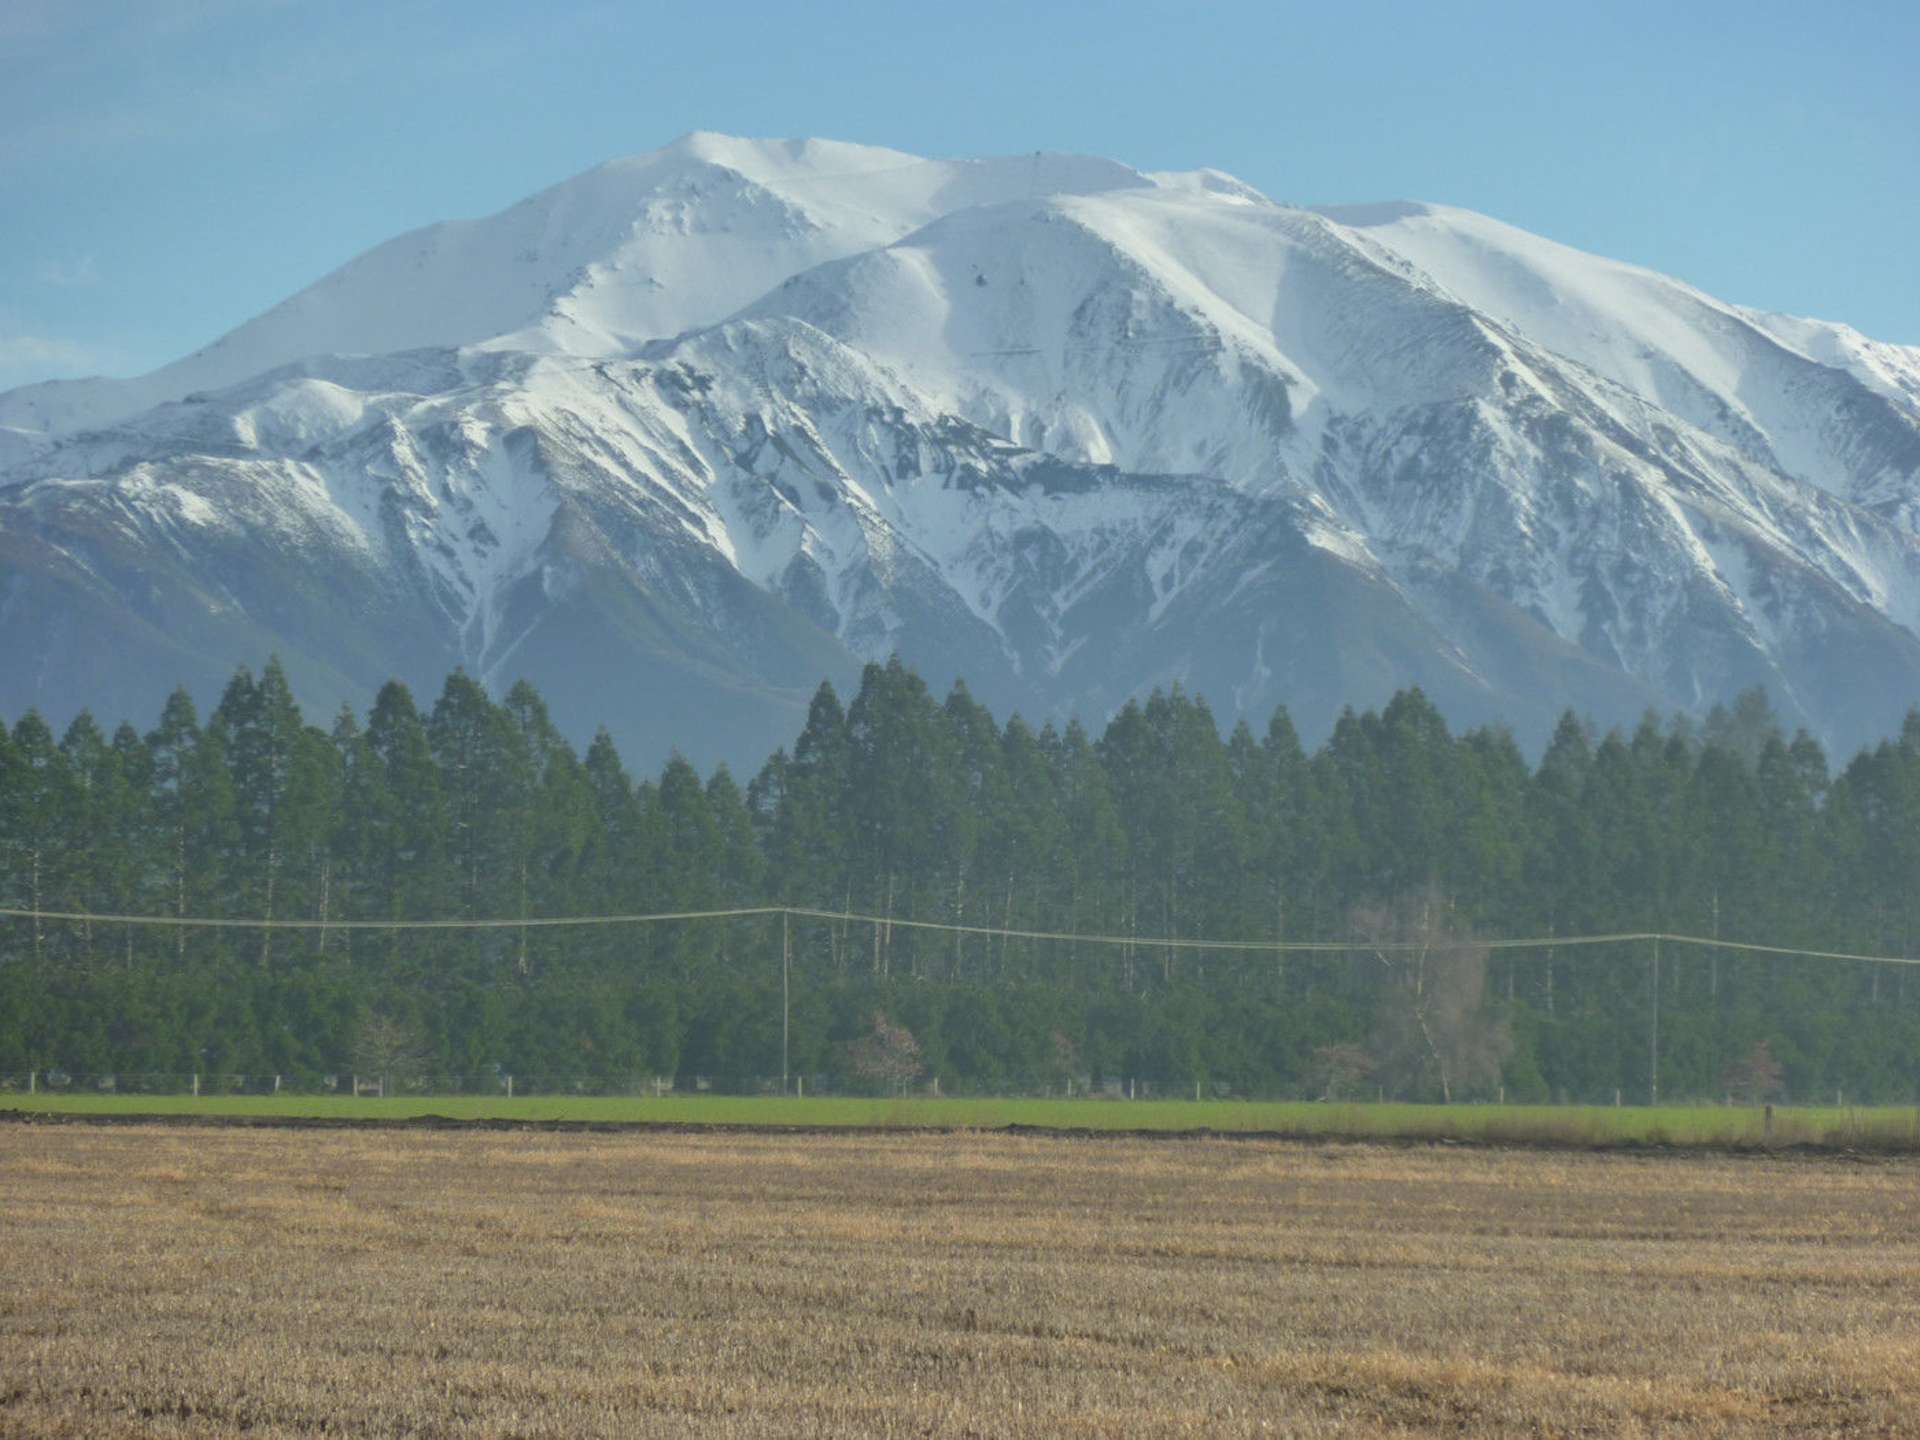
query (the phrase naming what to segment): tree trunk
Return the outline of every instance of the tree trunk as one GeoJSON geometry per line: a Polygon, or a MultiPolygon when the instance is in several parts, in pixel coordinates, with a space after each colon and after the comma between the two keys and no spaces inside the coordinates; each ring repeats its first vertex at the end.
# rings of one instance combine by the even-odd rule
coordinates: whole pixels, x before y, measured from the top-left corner
{"type": "Polygon", "coordinates": [[[1163,934],[1168,942],[1163,951],[1163,980],[1170,985],[1173,965],[1173,950],[1171,942],[1175,932],[1175,907],[1174,903],[1175,873],[1173,865],[1169,860],[1166,879],[1166,898],[1164,908],[1163,934]]]}
{"type": "Polygon", "coordinates": [[[41,849],[36,845],[29,849],[30,863],[29,868],[31,901],[34,912],[33,931],[35,962],[42,963],[44,955],[44,923],[39,913],[42,909],[41,874],[41,849]]]}
{"type": "MultiPolygon", "coordinates": [[[[1549,1020],[1555,1016],[1554,982],[1554,948],[1550,943],[1546,951],[1545,974],[1545,1010],[1549,1020]]],[[[1548,933],[1550,938],[1557,933],[1553,922],[1549,920],[1548,933]]]]}
{"type": "MultiPolygon", "coordinates": [[[[1710,952],[1710,997],[1717,1002],[1718,989],[1719,953],[1717,945],[1710,952]]],[[[1712,938],[1717,942],[1720,937],[1720,908],[1717,887],[1712,894],[1712,938]]]]}
{"type": "Polygon", "coordinates": [[[884,912],[885,924],[885,934],[882,949],[882,976],[889,976],[891,968],[891,930],[896,878],[890,871],[887,878],[887,888],[884,912]]]}
{"type": "Polygon", "coordinates": [[[324,958],[328,939],[328,931],[331,867],[329,862],[323,862],[320,869],[319,919],[321,923],[318,940],[317,950],[319,957],[324,958]]]}
{"type": "MultiPolygon", "coordinates": [[[[528,929],[524,923],[520,926],[518,951],[516,964],[518,974],[524,977],[530,973],[530,965],[528,951],[528,929]]],[[[527,862],[523,859],[519,867],[519,901],[520,919],[524,922],[527,917],[528,869],[527,862]]]]}
{"type": "Polygon", "coordinates": [[[267,863],[263,919],[268,923],[263,927],[260,964],[263,969],[269,968],[271,961],[272,928],[275,882],[277,877],[278,861],[277,847],[270,846],[267,863]]]}
{"type": "MultiPolygon", "coordinates": [[[[1274,938],[1277,945],[1285,942],[1285,899],[1282,880],[1276,875],[1275,884],[1275,925],[1274,938]]],[[[1277,949],[1274,953],[1274,976],[1276,987],[1284,983],[1286,963],[1286,951],[1277,949]]]]}
{"type": "MultiPolygon", "coordinates": [[[[186,914],[185,829],[183,825],[176,828],[175,839],[176,879],[176,918],[184,918],[186,914]]],[[[186,942],[186,926],[176,926],[176,960],[184,962],[186,942]]]]}
{"type": "MultiPolygon", "coordinates": [[[[958,926],[964,923],[964,890],[965,870],[964,863],[957,868],[954,910],[954,924],[958,926]]],[[[958,980],[962,972],[963,958],[962,945],[963,935],[957,927],[954,934],[953,967],[953,979],[958,980]]]]}
{"type": "MultiPolygon", "coordinates": [[[[1009,873],[1007,884],[1006,900],[1003,912],[1003,931],[1011,930],[1011,910],[1014,888],[1014,875],[1009,873]]],[[[1001,965],[1000,970],[1003,977],[1008,968],[1010,936],[1003,933],[1001,940],[1001,965]]]]}

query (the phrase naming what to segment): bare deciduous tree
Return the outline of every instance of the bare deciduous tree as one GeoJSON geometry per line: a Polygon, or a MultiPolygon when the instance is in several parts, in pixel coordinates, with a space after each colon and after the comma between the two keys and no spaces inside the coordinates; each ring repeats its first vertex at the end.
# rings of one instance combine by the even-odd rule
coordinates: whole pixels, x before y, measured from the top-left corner
{"type": "Polygon", "coordinates": [[[884,1012],[876,1012],[871,1031],[847,1045],[848,1061],[855,1074],[871,1082],[884,1085],[890,1089],[904,1087],[921,1073],[920,1045],[910,1031],[889,1021],[884,1012]]]}
{"type": "Polygon", "coordinates": [[[397,1084],[417,1077],[426,1071],[428,1058],[426,1048],[414,1027],[403,1021],[379,1012],[369,1012],[357,1026],[353,1057],[356,1072],[362,1075],[381,1077],[397,1084]]]}
{"type": "Polygon", "coordinates": [[[1783,1068],[1771,1054],[1769,1041],[1761,1040],[1756,1043],[1746,1056],[1727,1067],[1723,1079],[1730,1096],[1738,1098],[1750,1105],[1760,1104],[1780,1093],[1783,1088],[1783,1068]]]}
{"type": "Polygon", "coordinates": [[[1362,1046],[1350,1044],[1334,1044],[1316,1048],[1307,1072],[1309,1084],[1320,1091],[1321,1100],[1334,1101],[1350,1098],[1360,1093],[1360,1087],[1375,1070],[1375,1060],[1362,1046]]]}
{"type": "Polygon", "coordinates": [[[1080,1073],[1080,1062],[1078,1048],[1063,1031],[1056,1029],[1052,1032],[1048,1055],[1049,1078],[1056,1083],[1069,1083],[1080,1073]]]}
{"type": "Polygon", "coordinates": [[[1449,903],[1430,887],[1386,906],[1354,912],[1354,933],[1368,948],[1372,962],[1385,976],[1369,1047],[1379,1078],[1392,1093],[1406,1096],[1437,1095],[1450,1104],[1456,1097],[1492,1089],[1513,1043],[1507,1024],[1488,1009],[1486,1001],[1487,948],[1455,921],[1449,903]]]}

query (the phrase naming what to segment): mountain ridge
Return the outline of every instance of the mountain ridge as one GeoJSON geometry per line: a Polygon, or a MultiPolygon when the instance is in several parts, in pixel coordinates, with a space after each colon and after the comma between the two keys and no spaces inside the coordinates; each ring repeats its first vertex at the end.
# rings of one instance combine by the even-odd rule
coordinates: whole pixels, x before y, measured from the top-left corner
{"type": "Polygon", "coordinates": [[[1339,711],[1419,682],[1458,720],[1506,720],[1537,741],[1565,705],[1623,722],[1651,703],[1695,710],[1761,683],[1788,717],[1841,744],[1887,731],[1920,690],[1920,355],[1846,329],[1730,306],[1681,283],[1440,205],[1293,208],[1214,170],[1152,174],[1077,156],[939,162],[838,142],[750,142],[696,132],[661,150],[593,169],[488,218],[399,236],[173,368],[52,398],[44,386],[0,394],[0,639],[14,656],[0,706],[72,710],[102,689],[62,657],[143,637],[122,688],[160,687],[167,664],[197,688],[278,646],[305,700],[359,702],[390,673],[424,683],[458,663],[497,686],[533,677],[577,739],[605,720],[634,751],[751,761],[785,737],[812,684],[898,650],[937,683],[962,675],[994,709],[1095,718],[1150,685],[1182,681],[1234,717],[1290,704],[1310,738],[1339,711]],[[221,384],[187,384],[311,342],[310,310],[327,335],[439,339],[382,353],[292,355],[221,384]],[[534,277],[455,317],[445,297],[487,288],[502,266],[534,277]],[[380,303],[417,267],[410,314],[380,303]]]}

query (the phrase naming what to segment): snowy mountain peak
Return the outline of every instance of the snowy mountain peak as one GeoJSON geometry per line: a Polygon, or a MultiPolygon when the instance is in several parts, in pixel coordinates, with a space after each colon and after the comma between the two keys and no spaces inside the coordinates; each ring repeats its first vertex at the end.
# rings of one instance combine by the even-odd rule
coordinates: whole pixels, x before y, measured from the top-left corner
{"type": "Polygon", "coordinates": [[[1471,212],[1416,201],[1303,210],[1212,169],[1146,174],[1109,160],[1052,154],[936,161],[874,146],[691,133],[662,148],[594,167],[487,218],[431,225],[376,247],[197,354],[139,379],[34,386],[0,395],[0,644],[26,660],[0,674],[0,705],[151,710],[113,686],[218,685],[231,661],[279,650],[313,701],[361,700],[391,673],[429,684],[454,663],[497,684],[533,677],[579,733],[613,722],[642,754],[708,737],[702,757],[747,759],[784,736],[812,683],[898,649],[937,680],[961,673],[998,709],[1098,714],[1151,684],[1182,680],[1231,714],[1289,703],[1310,735],[1340,709],[1419,682],[1458,719],[1504,719],[1536,738],[1564,705],[1623,720],[1649,704],[1695,707],[1759,682],[1786,713],[1843,742],[1889,730],[1920,687],[1920,354],[1835,325],[1743,309],[1653,271],[1577,251],[1471,212]],[[87,676],[74,655],[136,653],[141,663],[87,676]]]}
{"type": "Polygon", "coordinates": [[[1428,204],[1328,207],[1319,212],[1401,259],[1457,300],[1561,358],[1575,362],[1652,406],[1681,418],[1758,462],[1841,496],[1860,496],[1913,473],[1915,456],[1901,434],[1920,419],[1920,350],[1872,343],[1845,327],[1775,316],[1718,301],[1690,285],[1636,265],[1595,256],[1474,212],[1428,204]],[[1862,427],[1876,438],[1863,445],[1842,440],[1862,427]]]}
{"type": "Polygon", "coordinates": [[[1192,171],[1170,172],[1151,172],[1148,178],[1162,188],[1200,193],[1222,200],[1247,204],[1270,205],[1275,203],[1256,188],[1222,170],[1202,168],[1192,171]]]}
{"type": "Polygon", "coordinates": [[[596,166],[487,218],[433,224],[377,246],[196,353],[144,377],[42,384],[0,394],[0,425],[49,435],[96,427],[194,391],[217,389],[302,357],[472,345],[602,356],[723,319],[790,275],[831,259],[883,245],[953,210],[1027,196],[1150,186],[1148,178],[1116,162],[1054,153],[969,161],[930,160],[878,147],[823,140],[755,140],[695,131],[658,150],[596,166]]]}

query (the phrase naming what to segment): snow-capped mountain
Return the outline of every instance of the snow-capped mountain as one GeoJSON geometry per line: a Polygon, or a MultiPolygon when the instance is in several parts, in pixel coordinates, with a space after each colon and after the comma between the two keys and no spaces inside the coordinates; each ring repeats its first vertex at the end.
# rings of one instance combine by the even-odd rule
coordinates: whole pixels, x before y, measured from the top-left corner
{"type": "Polygon", "coordinates": [[[1505,719],[1535,739],[1567,705],[1616,721],[1651,705],[1697,707],[1763,683],[1781,710],[1843,746],[1889,730],[1920,691],[1920,351],[1872,342],[1845,327],[1745,310],[1653,273],[1570,250],[1472,213],[1412,203],[1311,211],[1279,205],[1218,171],[1147,175],[1107,161],[1054,156],[946,163],[852,145],[694,137],[578,176],[490,219],[435,226],[381,246],[199,353],[146,377],[30,386],[0,397],[0,704],[148,715],[179,678],[211,693],[236,661],[279,650],[309,703],[360,702],[391,673],[429,688],[456,663],[500,686],[526,675],[577,735],[604,721],[636,756],[752,759],[791,735],[812,684],[897,649],[938,684],[962,674],[995,709],[1096,718],[1150,684],[1184,681],[1228,716],[1289,704],[1311,734],[1338,712],[1418,682],[1459,720],[1505,719]]]}

